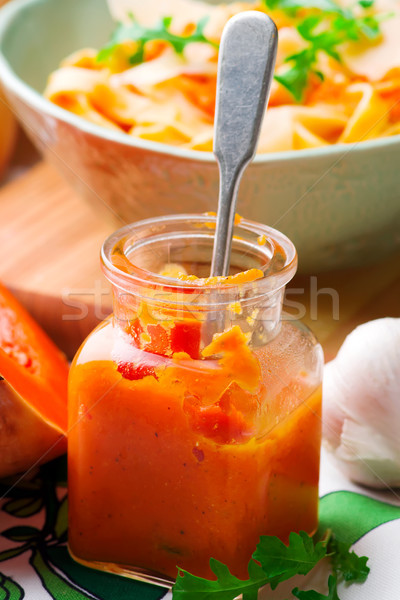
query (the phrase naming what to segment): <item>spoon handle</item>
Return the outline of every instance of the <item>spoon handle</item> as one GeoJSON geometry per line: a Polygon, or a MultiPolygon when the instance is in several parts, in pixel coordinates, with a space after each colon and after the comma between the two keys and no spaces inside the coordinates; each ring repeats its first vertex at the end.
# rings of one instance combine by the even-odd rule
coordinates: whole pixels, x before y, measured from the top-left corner
{"type": "Polygon", "coordinates": [[[214,154],[219,165],[220,177],[220,186],[216,229],[211,270],[211,276],[227,275],[229,271],[232,237],[238,187],[242,173],[255,154],[261,122],[264,115],[274,69],[277,46],[277,30],[273,21],[263,13],[255,11],[245,11],[231,18],[223,30],[219,54],[215,122],[214,129],[214,154]]]}

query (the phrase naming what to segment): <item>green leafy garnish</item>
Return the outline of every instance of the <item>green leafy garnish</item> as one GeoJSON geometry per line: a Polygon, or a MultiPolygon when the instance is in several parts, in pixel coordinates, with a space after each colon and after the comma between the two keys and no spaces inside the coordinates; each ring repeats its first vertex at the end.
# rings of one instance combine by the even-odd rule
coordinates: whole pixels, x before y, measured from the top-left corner
{"type": "Polygon", "coordinates": [[[367,558],[358,556],[349,550],[349,546],[338,540],[329,532],[326,539],[316,541],[304,532],[297,533],[291,532],[288,546],[274,536],[261,536],[260,541],[248,565],[249,578],[245,580],[239,579],[231,573],[228,567],[216,559],[210,558],[210,566],[217,579],[211,580],[195,576],[178,567],[178,576],[173,589],[173,600],[232,600],[242,593],[244,600],[257,600],[258,590],[268,584],[273,590],[280,583],[296,575],[307,575],[324,557],[330,557],[332,572],[328,580],[328,597],[313,590],[302,591],[296,588],[292,592],[293,596],[302,600],[339,600],[337,592],[337,582],[343,580],[349,584],[365,581],[370,569],[366,566],[367,558]]]}
{"type": "Polygon", "coordinates": [[[121,44],[127,41],[134,41],[137,45],[137,49],[130,57],[129,61],[133,65],[143,62],[145,45],[148,41],[164,41],[170,44],[177,54],[182,54],[185,48],[189,43],[196,42],[207,43],[218,48],[217,44],[205,37],[204,32],[208,17],[202,18],[196,25],[195,29],[192,34],[185,36],[175,35],[170,30],[170,26],[172,21],[172,17],[164,17],[158,26],[151,28],[144,27],[137,22],[132,14],[130,14],[131,23],[127,24],[119,23],[112,34],[108,44],[100,50],[96,58],[100,62],[107,60],[121,44]]]}
{"type": "Polygon", "coordinates": [[[338,578],[350,583],[362,583],[367,579],[370,569],[366,565],[368,558],[364,556],[362,557],[358,556],[354,551],[350,552],[350,548],[351,544],[347,544],[334,538],[329,542],[329,549],[332,554],[331,559],[332,567],[334,572],[338,578]]]}
{"type": "Polygon", "coordinates": [[[173,588],[173,600],[208,600],[214,598],[217,600],[233,600],[237,595],[243,594],[243,600],[257,600],[258,590],[268,582],[268,578],[260,566],[252,560],[249,563],[249,580],[241,580],[231,574],[227,566],[211,557],[210,562],[211,571],[216,575],[217,580],[209,580],[195,576],[184,570],[179,569],[177,580],[173,588]]]}
{"type": "Polygon", "coordinates": [[[300,600],[340,600],[337,591],[337,579],[332,575],[330,575],[328,581],[328,595],[325,595],[315,591],[316,590],[305,590],[303,591],[296,588],[291,591],[293,595],[300,600]]]}
{"type": "Polygon", "coordinates": [[[364,8],[369,8],[373,6],[375,0],[359,0],[358,4],[364,8]]]}
{"type": "Polygon", "coordinates": [[[373,7],[374,0],[359,0],[356,4],[363,14],[358,14],[352,7],[340,7],[334,0],[263,0],[267,9],[281,9],[291,15],[296,14],[299,9],[311,9],[312,13],[301,19],[296,28],[300,35],[306,43],[305,48],[298,52],[286,57],[285,61],[290,66],[286,71],[275,76],[275,79],[289,91],[297,101],[301,101],[306,90],[312,74],[323,80],[324,76],[317,68],[319,53],[324,53],[337,61],[341,62],[339,50],[340,45],[348,41],[357,41],[363,38],[374,40],[380,35],[380,22],[393,15],[389,14],[374,15],[368,11],[373,7]]]}
{"type": "Polygon", "coordinates": [[[253,559],[260,563],[264,572],[268,575],[268,580],[273,590],[281,582],[295,575],[299,574],[306,575],[326,554],[326,544],[321,541],[315,544],[312,538],[302,531],[299,534],[292,532],[289,537],[289,544],[287,547],[278,537],[262,536],[256,550],[253,554],[253,559]]]}
{"type": "Polygon", "coordinates": [[[274,9],[278,9],[286,11],[296,9],[317,9],[322,11],[337,12],[338,6],[334,0],[264,0],[266,7],[272,10],[274,9]]]}

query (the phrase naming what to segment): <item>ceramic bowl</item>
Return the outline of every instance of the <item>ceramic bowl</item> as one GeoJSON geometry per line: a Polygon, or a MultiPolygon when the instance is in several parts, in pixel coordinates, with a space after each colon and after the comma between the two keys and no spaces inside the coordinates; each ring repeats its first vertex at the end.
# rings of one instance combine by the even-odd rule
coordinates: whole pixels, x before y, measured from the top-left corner
{"type": "MultiPolygon", "coordinates": [[[[113,28],[105,0],[15,0],[0,10],[0,77],[9,100],[26,131],[49,161],[55,164],[78,191],[118,225],[140,219],[164,214],[216,210],[218,191],[218,169],[212,154],[188,150],[133,138],[118,132],[112,132],[90,123],[52,104],[41,96],[49,73],[57,67],[61,59],[76,49],[89,46],[101,47],[113,28]]],[[[298,250],[300,268],[304,273],[357,265],[378,259],[400,245],[400,136],[352,145],[340,145],[318,149],[258,155],[246,171],[241,184],[237,210],[247,218],[278,228],[292,239],[298,250]]]]}

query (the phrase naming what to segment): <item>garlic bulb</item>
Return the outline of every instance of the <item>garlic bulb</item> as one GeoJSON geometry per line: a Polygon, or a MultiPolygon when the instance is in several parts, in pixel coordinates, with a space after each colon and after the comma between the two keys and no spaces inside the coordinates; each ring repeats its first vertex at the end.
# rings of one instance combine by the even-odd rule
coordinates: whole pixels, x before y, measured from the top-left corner
{"type": "Polygon", "coordinates": [[[345,340],[336,358],[325,366],[323,388],[323,434],[325,444],[339,462],[341,470],[353,481],[377,488],[400,486],[400,318],[383,318],[363,324],[355,329],[345,340]]]}

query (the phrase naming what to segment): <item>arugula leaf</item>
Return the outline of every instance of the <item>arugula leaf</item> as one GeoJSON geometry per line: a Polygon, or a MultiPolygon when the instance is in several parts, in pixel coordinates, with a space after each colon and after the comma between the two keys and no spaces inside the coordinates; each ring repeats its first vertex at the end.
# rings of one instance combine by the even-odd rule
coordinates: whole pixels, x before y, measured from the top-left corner
{"type": "Polygon", "coordinates": [[[138,23],[132,14],[129,14],[131,21],[129,24],[119,23],[112,34],[108,44],[101,49],[96,57],[99,62],[107,60],[115,51],[118,46],[127,41],[133,41],[137,43],[137,50],[130,58],[130,64],[138,64],[144,60],[144,48],[146,43],[153,40],[164,41],[170,44],[177,54],[182,54],[186,46],[190,43],[196,42],[207,43],[217,48],[217,44],[205,37],[204,32],[208,17],[200,19],[191,35],[183,36],[173,34],[169,29],[172,21],[172,17],[164,17],[157,27],[151,28],[144,27],[138,23]]]}
{"type": "Polygon", "coordinates": [[[327,537],[316,542],[304,532],[290,534],[288,546],[274,536],[261,536],[260,541],[248,565],[249,578],[245,580],[239,579],[230,572],[229,568],[218,560],[210,558],[210,567],[217,579],[211,580],[196,576],[178,567],[178,576],[173,589],[173,600],[233,600],[242,593],[244,600],[257,600],[259,588],[269,584],[272,590],[279,584],[295,575],[305,575],[325,557],[330,556],[333,571],[328,580],[329,594],[325,596],[313,590],[302,591],[296,588],[292,591],[293,595],[301,600],[339,600],[337,592],[337,582],[342,579],[350,584],[365,581],[370,569],[366,566],[367,558],[358,556],[349,550],[349,545],[339,541],[329,531],[327,537]]]}
{"type": "Polygon", "coordinates": [[[326,545],[322,540],[315,545],[312,538],[303,531],[299,533],[291,532],[289,538],[289,544],[287,547],[278,537],[262,536],[256,550],[253,554],[253,558],[260,563],[263,570],[268,576],[272,590],[281,582],[297,574],[306,575],[327,553],[326,545]]]}
{"type": "Polygon", "coordinates": [[[328,553],[332,553],[331,561],[334,572],[339,579],[344,579],[344,581],[354,583],[362,583],[367,579],[370,569],[366,565],[368,558],[364,556],[359,556],[353,551],[350,552],[350,548],[351,544],[347,544],[333,537],[328,543],[328,553]]]}
{"type": "Polygon", "coordinates": [[[227,566],[211,557],[210,562],[210,566],[213,572],[217,577],[217,581],[209,580],[195,576],[183,570],[178,568],[178,576],[175,584],[173,587],[173,600],[206,600],[215,598],[217,600],[234,600],[238,595],[243,594],[243,600],[257,600],[258,590],[268,582],[268,578],[262,569],[252,559],[249,563],[249,580],[241,580],[232,575],[227,566]]]}
{"type": "Polygon", "coordinates": [[[330,575],[328,581],[328,595],[324,595],[313,590],[308,590],[302,591],[297,588],[293,589],[292,592],[293,595],[300,600],[340,600],[337,591],[337,580],[335,576],[330,575]]]}
{"type": "Polygon", "coordinates": [[[195,576],[178,567],[178,576],[173,589],[173,600],[209,600],[214,598],[218,600],[232,600],[243,593],[243,600],[257,600],[258,590],[269,583],[273,590],[280,582],[284,581],[297,574],[307,574],[326,554],[326,544],[322,542],[314,543],[313,539],[304,532],[297,533],[291,532],[287,546],[278,538],[274,536],[261,536],[260,541],[248,565],[249,580],[241,580],[232,575],[227,566],[211,557],[210,566],[213,572],[218,577],[216,581],[195,576]]]}

